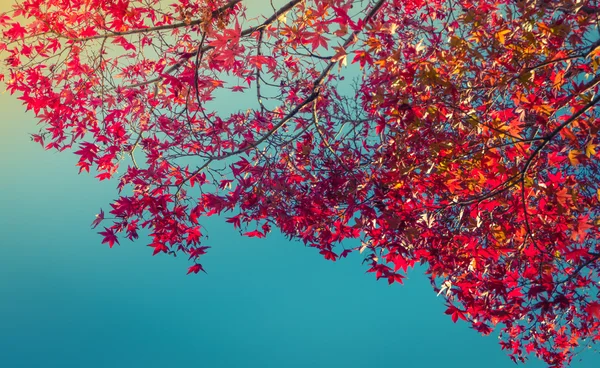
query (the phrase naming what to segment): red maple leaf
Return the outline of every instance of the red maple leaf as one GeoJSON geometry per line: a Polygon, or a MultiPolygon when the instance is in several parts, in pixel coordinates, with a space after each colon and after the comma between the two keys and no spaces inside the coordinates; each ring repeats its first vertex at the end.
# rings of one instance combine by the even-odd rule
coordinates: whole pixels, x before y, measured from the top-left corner
{"type": "Polygon", "coordinates": [[[595,317],[595,318],[600,320],[600,302],[592,302],[588,304],[586,308],[586,313],[591,316],[595,317]]]}
{"type": "Polygon", "coordinates": [[[110,248],[112,248],[115,243],[119,244],[118,238],[117,238],[113,229],[111,227],[110,229],[105,227],[105,231],[99,232],[99,234],[103,236],[102,244],[107,243],[108,243],[110,248]]]}
{"type": "Polygon", "coordinates": [[[203,268],[201,264],[195,264],[191,266],[190,266],[188,270],[187,274],[193,273],[197,273],[196,274],[200,271],[206,273],[206,272],[203,268]]]}

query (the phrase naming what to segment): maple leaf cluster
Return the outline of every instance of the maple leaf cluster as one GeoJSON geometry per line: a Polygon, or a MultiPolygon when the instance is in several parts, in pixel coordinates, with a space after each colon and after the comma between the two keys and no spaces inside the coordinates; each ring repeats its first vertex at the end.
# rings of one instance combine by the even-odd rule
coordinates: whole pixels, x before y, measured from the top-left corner
{"type": "Polygon", "coordinates": [[[408,269],[423,263],[437,293],[445,298],[452,321],[465,320],[484,335],[500,329],[500,343],[514,361],[524,361],[532,353],[553,367],[568,366],[574,355],[600,338],[600,172],[598,158],[600,60],[599,7],[595,1],[569,0],[297,0],[273,2],[265,16],[252,16],[253,7],[240,0],[23,0],[0,19],[5,70],[1,76],[8,87],[38,119],[43,129],[31,137],[47,149],[75,151],[79,171],[93,172],[99,180],[115,179],[120,193],[106,216],[101,211],[92,226],[103,225],[102,241],[112,247],[121,238],[137,239],[142,228],[148,230],[153,253],[185,254],[192,263],[187,273],[205,271],[199,259],[207,252],[201,218],[221,213],[246,236],[264,238],[273,228],[316,249],[326,259],[334,261],[360,251],[374,277],[401,284],[408,269]],[[352,238],[362,245],[351,248],[352,238]]]}

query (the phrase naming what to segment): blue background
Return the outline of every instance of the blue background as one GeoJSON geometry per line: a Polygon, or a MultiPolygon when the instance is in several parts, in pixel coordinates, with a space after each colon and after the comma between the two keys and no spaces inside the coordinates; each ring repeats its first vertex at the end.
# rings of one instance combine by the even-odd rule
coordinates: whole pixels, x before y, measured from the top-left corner
{"type": "MultiPolygon", "coordinates": [[[[276,367],[444,367],[449,368],[510,367],[514,365],[498,345],[496,335],[483,337],[462,322],[455,324],[443,312],[445,308],[419,270],[412,271],[404,286],[388,286],[384,280],[377,282],[357,256],[334,263],[323,259],[315,250],[285,239],[276,233],[262,240],[244,238],[217,217],[204,222],[209,230],[207,245],[212,246],[203,263],[209,274],[186,275],[188,264],[185,259],[159,255],[151,258],[152,249],[144,246],[144,238],[134,243],[124,240],[112,249],[100,244],[102,238],[89,226],[100,207],[106,209],[116,195],[115,182],[99,182],[89,175],[77,175],[76,158],[73,154],[46,151],[29,140],[28,134],[37,130],[32,113],[26,113],[15,98],[6,93],[0,96],[0,367],[57,367],[276,367]]],[[[573,367],[600,367],[600,356],[589,351],[576,358],[573,367]]],[[[526,367],[544,367],[533,357],[526,367]]]]}

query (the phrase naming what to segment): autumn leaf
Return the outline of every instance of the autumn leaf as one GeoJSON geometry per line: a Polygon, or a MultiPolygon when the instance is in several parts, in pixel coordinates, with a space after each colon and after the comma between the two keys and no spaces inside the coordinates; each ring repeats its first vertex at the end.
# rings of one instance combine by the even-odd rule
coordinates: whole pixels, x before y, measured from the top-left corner
{"type": "Polygon", "coordinates": [[[246,232],[242,235],[249,237],[254,237],[261,238],[265,237],[265,234],[257,230],[252,230],[254,231],[246,232]]]}
{"type": "Polygon", "coordinates": [[[101,232],[98,233],[103,236],[102,244],[103,244],[107,243],[111,249],[115,243],[119,245],[119,242],[115,234],[113,229],[111,227],[110,229],[105,227],[105,231],[101,232]]]}
{"type": "Polygon", "coordinates": [[[506,29],[496,33],[496,37],[501,44],[504,45],[506,42],[505,36],[506,36],[512,32],[511,30],[507,29],[506,29]]]}
{"type": "Polygon", "coordinates": [[[188,270],[187,274],[194,273],[196,274],[201,271],[205,273],[207,272],[203,269],[203,268],[201,264],[194,264],[188,268],[188,270]]]}
{"type": "Polygon", "coordinates": [[[338,256],[333,252],[329,250],[325,249],[324,249],[319,252],[319,253],[323,255],[325,259],[330,260],[335,262],[338,256]]]}
{"type": "Polygon", "coordinates": [[[582,153],[581,151],[577,150],[570,150],[568,154],[569,162],[570,160],[571,165],[576,166],[580,163],[579,159],[578,158],[582,153]]]}
{"type": "Polygon", "coordinates": [[[591,143],[588,143],[586,146],[585,151],[585,155],[589,158],[590,158],[596,154],[595,145],[591,143]]]}
{"type": "Polygon", "coordinates": [[[600,320],[600,303],[598,302],[592,302],[591,304],[590,302],[586,308],[586,310],[587,314],[594,317],[599,320],[600,320]]]}
{"type": "Polygon", "coordinates": [[[91,225],[92,229],[96,228],[104,219],[104,213],[102,209],[101,208],[99,214],[96,215],[96,219],[93,221],[91,225]]]}
{"type": "Polygon", "coordinates": [[[153,256],[161,252],[166,253],[170,250],[169,249],[165,244],[159,243],[151,243],[153,244],[149,244],[149,246],[154,248],[153,255],[153,256]]]}
{"type": "Polygon", "coordinates": [[[338,46],[333,48],[335,52],[334,56],[331,59],[332,62],[336,62],[338,63],[338,67],[340,68],[347,65],[347,57],[348,55],[344,47],[338,46]]]}

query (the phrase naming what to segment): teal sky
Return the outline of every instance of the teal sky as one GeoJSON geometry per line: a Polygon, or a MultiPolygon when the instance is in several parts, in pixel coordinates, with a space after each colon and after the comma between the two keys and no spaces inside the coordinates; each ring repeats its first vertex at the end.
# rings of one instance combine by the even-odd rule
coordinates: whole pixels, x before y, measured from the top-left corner
{"type": "MultiPolygon", "coordinates": [[[[37,130],[32,113],[26,113],[15,98],[3,93],[0,101],[0,367],[90,368],[237,367],[388,367],[502,368],[515,366],[499,347],[495,334],[484,338],[463,323],[454,324],[444,313],[443,299],[436,297],[427,280],[418,270],[410,273],[405,286],[377,282],[357,256],[334,263],[323,259],[316,250],[288,240],[276,233],[260,240],[241,237],[233,228],[216,217],[204,222],[209,231],[205,244],[212,247],[202,262],[209,274],[186,275],[188,263],[183,257],[173,258],[162,254],[153,257],[143,238],[133,243],[126,240],[112,249],[100,243],[102,238],[89,226],[100,207],[106,209],[116,195],[115,182],[99,182],[87,174],[77,175],[76,158],[73,154],[47,151],[30,141],[28,134],[37,130]]],[[[572,367],[600,367],[600,355],[589,351],[577,357],[572,367]]],[[[525,367],[537,368],[545,366],[533,358],[525,367]]]]}

